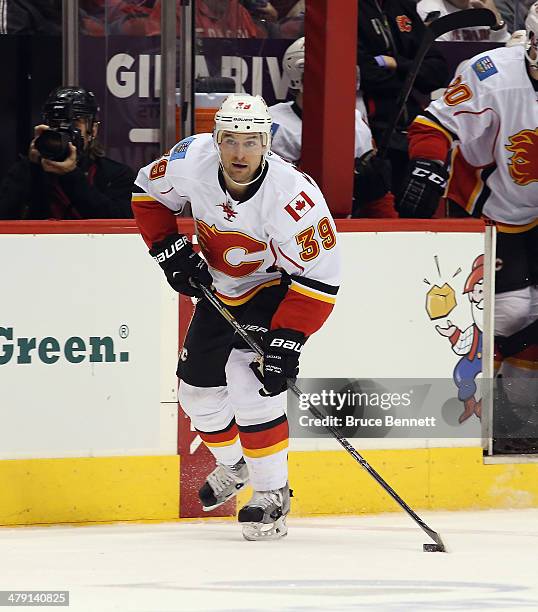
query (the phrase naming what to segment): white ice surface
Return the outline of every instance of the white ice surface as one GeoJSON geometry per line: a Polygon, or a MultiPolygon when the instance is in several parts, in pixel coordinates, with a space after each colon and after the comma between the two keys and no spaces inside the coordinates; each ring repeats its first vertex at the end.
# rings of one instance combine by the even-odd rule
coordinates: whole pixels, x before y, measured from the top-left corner
{"type": "Polygon", "coordinates": [[[62,527],[0,528],[0,589],[70,590],[70,607],[57,610],[102,612],[111,610],[159,612],[170,611],[289,611],[300,612],[368,610],[413,612],[417,611],[538,610],[538,510],[419,513],[433,529],[439,531],[452,551],[448,554],[422,552],[422,544],[431,541],[404,513],[346,518],[289,519],[289,537],[277,542],[246,542],[241,538],[239,525],[232,521],[62,527]]]}

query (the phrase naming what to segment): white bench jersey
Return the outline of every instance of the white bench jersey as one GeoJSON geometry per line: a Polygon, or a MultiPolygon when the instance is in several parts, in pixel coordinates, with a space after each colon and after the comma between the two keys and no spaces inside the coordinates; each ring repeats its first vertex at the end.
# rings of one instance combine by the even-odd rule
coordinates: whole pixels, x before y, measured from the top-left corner
{"type": "MultiPolygon", "coordinates": [[[[286,160],[295,163],[301,159],[302,128],[302,120],[293,102],[286,102],[270,106],[269,111],[273,120],[272,131],[272,150],[286,160]]],[[[359,158],[374,148],[372,135],[369,126],[364,120],[359,110],[355,109],[355,158],[359,158]]]]}
{"type": "MultiPolygon", "coordinates": [[[[453,173],[450,190],[465,193],[467,211],[482,214],[498,222],[519,226],[533,223],[538,217],[538,97],[527,72],[523,45],[509,48],[498,48],[479,55],[469,60],[447,89],[443,97],[431,103],[425,111],[416,118],[411,130],[411,147],[441,131],[445,137],[473,168],[470,172],[453,173]]],[[[420,154],[419,143],[415,151],[420,154]]]]}

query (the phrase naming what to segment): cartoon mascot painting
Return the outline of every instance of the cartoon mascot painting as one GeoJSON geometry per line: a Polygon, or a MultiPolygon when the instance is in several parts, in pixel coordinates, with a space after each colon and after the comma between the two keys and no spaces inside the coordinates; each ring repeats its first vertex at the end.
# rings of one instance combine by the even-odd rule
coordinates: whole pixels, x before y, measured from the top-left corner
{"type": "Polygon", "coordinates": [[[474,414],[480,419],[481,415],[481,399],[477,400],[476,395],[477,390],[476,377],[482,372],[482,340],[484,293],[483,289],[484,273],[484,258],[481,254],[474,260],[471,271],[466,280],[463,293],[467,295],[471,305],[473,323],[464,330],[460,329],[448,319],[446,326],[436,325],[436,329],[439,334],[449,340],[454,353],[461,357],[454,368],[453,378],[458,390],[458,399],[463,403],[464,409],[458,420],[460,425],[474,414]]]}

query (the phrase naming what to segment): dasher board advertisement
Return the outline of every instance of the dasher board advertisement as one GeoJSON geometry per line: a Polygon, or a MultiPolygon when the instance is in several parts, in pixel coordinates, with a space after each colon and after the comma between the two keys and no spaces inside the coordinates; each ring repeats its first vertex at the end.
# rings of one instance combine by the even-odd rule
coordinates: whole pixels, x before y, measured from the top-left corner
{"type": "Polygon", "coordinates": [[[0,459],[47,457],[172,454],[177,450],[176,381],[172,365],[177,357],[177,295],[168,288],[139,235],[108,234],[104,235],[0,235],[0,250],[2,289],[0,314],[0,459]]]}

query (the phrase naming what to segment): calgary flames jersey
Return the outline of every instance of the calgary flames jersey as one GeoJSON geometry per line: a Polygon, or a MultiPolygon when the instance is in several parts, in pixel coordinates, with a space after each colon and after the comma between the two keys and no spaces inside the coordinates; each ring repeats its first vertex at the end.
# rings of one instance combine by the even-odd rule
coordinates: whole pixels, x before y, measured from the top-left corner
{"type": "Polygon", "coordinates": [[[476,56],[468,61],[446,90],[443,97],[431,103],[425,111],[416,118],[410,129],[410,154],[412,158],[422,157],[445,160],[449,147],[453,148],[450,180],[447,195],[476,216],[483,215],[503,224],[528,227],[538,221],[538,112],[537,95],[527,71],[523,45],[509,48],[498,48],[476,56]]]}
{"type": "Polygon", "coordinates": [[[181,140],[169,153],[140,170],[135,183],[140,191],[133,194],[133,210],[143,237],[148,246],[177,231],[175,215],[182,210],[186,202],[190,202],[199,244],[209,266],[217,294],[228,306],[244,304],[261,289],[281,282],[282,270],[292,277],[287,294],[272,320],[272,328],[292,328],[309,335],[319,328],[332,310],[339,284],[340,266],[335,226],[323,196],[315,182],[273,153],[269,153],[261,180],[250,186],[244,201],[235,201],[227,191],[220,171],[218,154],[210,134],[201,134],[181,140]]]}

